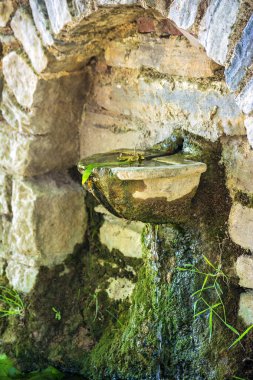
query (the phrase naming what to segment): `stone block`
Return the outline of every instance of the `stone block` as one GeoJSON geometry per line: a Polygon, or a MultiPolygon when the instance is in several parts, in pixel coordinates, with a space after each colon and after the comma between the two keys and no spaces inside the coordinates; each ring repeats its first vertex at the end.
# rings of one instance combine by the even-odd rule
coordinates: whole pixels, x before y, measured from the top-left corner
{"type": "Polygon", "coordinates": [[[240,190],[240,191],[248,193],[253,193],[253,150],[251,149],[246,137],[244,138],[239,138],[225,139],[223,142],[223,161],[225,165],[226,169],[227,185],[232,192],[240,190]]]}
{"type": "Polygon", "coordinates": [[[126,257],[142,258],[141,234],[145,225],[141,222],[129,222],[123,219],[118,218],[111,214],[101,206],[98,206],[95,210],[103,214],[105,219],[103,224],[100,229],[100,239],[101,243],[105,245],[109,250],[116,249],[123,253],[126,257]]]}
{"type": "Polygon", "coordinates": [[[125,5],[133,5],[138,3],[138,0],[97,0],[96,2],[98,6],[108,6],[125,5]]]}
{"type": "Polygon", "coordinates": [[[243,32],[240,40],[235,47],[234,52],[232,58],[228,67],[225,71],[226,82],[227,82],[229,88],[233,91],[237,90],[242,80],[245,76],[247,68],[252,64],[253,58],[253,48],[252,44],[253,34],[253,14],[249,20],[243,32]]]}
{"type": "Polygon", "coordinates": [[[245,114],[249,114],[253,109],[253,95],[252,97],[253,91],[253,79],[251,79],[247,84],[242,91],[237,97],[237,103],[240,108],[245,114]]]}
{"type": "Polygon", "coordinates": [[[253,291],[248,291],[244,293],[243,292],[240,296],[239,309],[239,318],[240,316],[245,324],[245,325],[249,325],[253,324],[253,291]]]}
{"type": "Polygon", "coordinates": [[[20,263],[15,260],[17,259],[9,259],[8,264],[6,268],[6,276],[9,281],[10,285],[16,290],[21,292],[28,293],[32,290],[36,282],[37,276],[39,272],[39,268],[36,266],[31,266],[20,263]]]}
{"type": "Polygon", "coordinates": [[[244,122],[246,129],[247,133],[247,137],[249,142],[251,146],[252,149],[253,147],[253,116],[249,116],[245,118],[245,122],[244,122]]]}
{"type": "Polygon", "coordinates": [[[11,27],[14,32],[15,37],[21,42],[25,51],[30,59],[32,64],[35,71],[39,73],[43,71],[47,66],[48,61],[46,56],[40,39],[37,34],[37,31],[34,24],[33,20],[29,14],[23,9],[19,8],[12,19],[11,23],[11,27]]]}
{"type": "Polygon", "coordinates": [[[245,207],[238,203],[237,203],[232,206],[229,217],[229,233],[231,238],[235,243],[239,245],[245,249],[251,250],[253,253],[253,208],[245,207]]]}
{"type": "Polygon", "coordinates": [[[45,0],[46,5],[48,14],[53,32],[56,34],[58,34],[66,24],[72,21],[72,18],[68,7],[67,0],[45,0]]]}
{"type": "Polygon", "coordinates": [[[122,41],[114,41],[109,44],[105,52],[106,63],[110,66],[138,69],[142,67],[153,68],[158,71],[165,74],[187,77],[194,77],[198,78],[205,77],[213,77],[216,69],[220,67],[207,57],[205,53],[202,49],[198,49],[191,45],[186,38],[171,37],[168,39],[157,39],[146,37],[147,38],[142,37],[139,41],[129,38],[122,41]]]}
{"type": "Polygon", "coordinates": [[[71,180],[69,176],[63,173],[48,175],[29,179],[15,178],[13,181],[13,188],[12,205],[13,217],[11,231],[11,251],[33,259],[37,259],[37,264],[51,266],[64,261],[68,254],[72,253],[76,245],[83,243],[87,220],[84,202],[84,194],[82,188],[71,180]]]}
{"type": "Polygon", "coordinates": [[[2,115],[9,125],[11,126],[19,132],[22,133],[27,133],[32,132],[32,129],[33,125],[30,125],[30,121],[29,112],[25,112],[20,106],[17,102],[14,95],[8,90],[7,86],[6,85],[3,89],[2,94],[2,100],[0,108],[2,112],[2,115]]]}
{"type": "Polygon", "coordinates": [[[11,253],[10,248],[11,238],[10,234],[11,224],[12,218],[11,220],[10,216],[3,215],[2,217],[1,215],[1,230],[2,228],[1,235],[1,257],[5,259],[8,259],[11,253]]]}
{"type": "Polygon", "coordinates": [[[0,132],[1,147],[0,152],[0,166],[1,170],[13,175],[28,176],[38,175],[57,169],[62,169],[70,167],[76,164],[79,156],[78,135],[71,134],[71,130],[69,127],[69,132],[64,135],[55,134],[43,136],[26,135],[22,133],[17,133],[5,124],[0,132]]]}
{"type": "Polygon", "coordinates": [[[150,135],[148,140],[149,144],[158,142],[156,136],[142,121],[135,118],[132,119],[124,117],[121,115],[116,115],[104,112],[103,113],[93,112],[85,112],[85,116],[80,129],[80,156],[82,157],[89,156],[96,153],[107,152],[119,148],[123,148],[144,147],[147,142],[147,136],[145,141],[145,136],[150,135]]]}
{"type": "Polygon", "coordinates": [[[125,298],[130,297],[134,289],[135,285],[135,283],[134,283],[127,278],[112,278],[110,279],[109,280],[109,285],[107,289],[106,290],[108,294],[109,298],[110,298],[117,301],[127,299],[125,298]]]}
{"type": "Polygon", "coordinates": [[[11,178],[7,175],[3,173],[0,173],[0,215],[7,215],[11,214],[11,195],[12,189],[11,178]]]}
{"type": "Polygon", "coordinates": [[[168,17],[175,22],[177,26],[183,29],[188,29],[193,25],[198,12],[198,8],[200,3],[201,3],[201,0],[174,0],[170,7],[169,11],[169,15],[168,17]]]}
{"type": "Polygon", "coordinates": [[[230,36],[234,25],[236,21],[240,6],[240,1],[238,0],[229,1],[225,0],[211,0],[206,12],[204,16],[201,21],[199,29],[199,40],[206,50],[208,56],[218,63],[224,65],[226,61],[227,54],[230,41],[230,36]]]}
{"type": "Polygon", "coordinates": [[[32,12],[34,22],[41,36],[43,42],[45,46],[51,46],[54,42],[54,40],[51,34],[49,23],[47,16],[46,8],[44,2],[39,2],[36,0],[29,0],[30,5],[32,12]]]}
{"type": "Polygon", "coordinates": [[[236,264],[236,271],[237,275],[239,278],[239,285],[246,288],[250,288],[253,289],[253,256],[249,256],[243,255],[239,257],[238,258],[236,264]]]}
{"type": "Polygon", "coordinates": [[[94,11],[97,9],[95,2],[92,0],[73,0],[72,2],[73,12],[74,16],[83,16],[87,17],[89,15],[94,11]]]}
{"type": "MultiPolygon", "coordinates": [[[[203,137],[212,141],[216,141],[221,135],[236,135],[245,134],[244,122],[244,118],[236,104],[233,95],[227,93],[225,83],[221,82],[206,89],[193,82],[160,79],[149,81],[142,77],[134,79],[125,77],[123,81],[112,75],[111,78],[107,77],[102,79],[95,87],[94,98],[94,102],[106,112],[136,121],[140,125],[139,133],[143,133],[143,138],[135,143],[145,147],[145,145],[160,141],[169,136],[174,129],[181,128],[203,137]],[[144,124],[144,128],[140,127],[144,124]]],[[[89,144],[95,144],[95,141],[89,141],[89,144]]],[[[120,148],[123,146],[115,146],[115,148],[120,148]]],[[[102,129],[103,124],[100,124],[102,129]]]]}
{"type": "MultiPolygon", "coordinates": [[[[48,80],[41,79],[37,81],[35,86],[30,93],[29,108],[23,109],[17,102],[22,95],[22,83],[19,82],[20,88],[17,88],[17,84],[18,78],[9,82],[9,88],[5,85],[3,91],[1,108],[4,117],[9,124],[18,131],[22,133],[36,135],[45,135],[49,133],[62,135],[65,134],[69,138],[70,131],[74,137],[77,133],[83,107],[84,95],[89,85],[89,79],[87,74],[81,72],[67,75],[61,77],[48,80]]],[[[17,75],[13,71],[12,75],[17,75]]],[[[7,69],[8,75],[11,75],[7,69]]]]}
{"type": "Polygon", "coordinates": [[[14,9],[11,0],[5,0],[2,2],[0,2],[0,27],[5,27],[9,20],[12,13],[14,9]]]}
{"type": "Polygon", "coordinates": [[[139,17],[137,20],[137,24],[138,32],[141,33],[148,33],[155,32],[155,26],[153,18],[142,16],[144,17],[139,17]]]}
{"type": "Polygon", "coordinates": [[[2,62],[3,66],[3,71],[4,77],[8,85],[13,92],[18,102],[24,107],[31,107],[33,100],[33,96],[37,86],[38,78],[33,71],[21,56],[20,56],[15,52],[11,52],[3,58],[2,62]]]}

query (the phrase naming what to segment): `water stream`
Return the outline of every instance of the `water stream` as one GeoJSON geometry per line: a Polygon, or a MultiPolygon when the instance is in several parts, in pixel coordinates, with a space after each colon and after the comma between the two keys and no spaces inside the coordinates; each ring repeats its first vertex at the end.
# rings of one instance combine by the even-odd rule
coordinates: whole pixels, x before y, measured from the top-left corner
{"type": "MultiPolygon", "coordinates": [[[[160,284],[161,280],[160,273],[159,250],[158,249],[158,231],[159,225],[151,225],[147,228],[149,228],[149,235],[148,233],[150,244],[150,264],[153,272],[155,288],[155,307],[158,311],[159,309],[161,294],[161,289],[160,284]]],[[[161,380],[161,370],[160,359],[162,351],[162,322],[159,312],[156,316],[156,326],[157,330],[156,334],[157,340],[157,363],[156,376],[156,380],[161,380]]]]}

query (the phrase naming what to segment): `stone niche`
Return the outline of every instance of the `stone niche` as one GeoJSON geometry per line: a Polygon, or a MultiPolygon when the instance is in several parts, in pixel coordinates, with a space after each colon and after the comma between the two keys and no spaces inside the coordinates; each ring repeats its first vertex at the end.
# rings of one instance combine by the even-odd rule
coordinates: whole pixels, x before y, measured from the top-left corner
{"type": "MultiPolygon", "coordinates": [[[[179,307],[174,298],[171,304],[152,304],[158,293],[165,296],[164,290],[168,285],[183,304],[189,304],[180,292],[180,280],[187,294],[195,279],[173,277],[176,261],[183,251],[194,260],[196,251],[200,255],[207,252],[214,261],[221,257],[220,248],[224,246],[224,263],[234,285],[241,285],[241,301],[234,287],[226,297],[236,305],[228,311],[236,323],[238,310],[242,328],[253,323],[252,268],[253,183],[252,179],[253,115],[251,66],[253,55],[249,37],[252,33],[252,4],[236,1],[198,1],[76,0],[33,0],[20,2],[8,0],[0,3],[0,91],[1,95],[0,162],[0,269],[2,281],[27,296],[27,329],[22,331],[18,319],[2,325],[1,348],[15,357],[24,370],[43,368],[50,363],[67,371],[82,372],[95,379],[95,371],[103,380],[104,376],[139,379],[138,375],[149,378],[159,373],[155,357],[161,358],[163,348],[157,348],[157,336],[163,334],[163,342],[169,342],[180,351],[163,351],[166,358],[170,358],[173,377],[184,361],[190,360],[186,379],[203,379],[196,368],[201,365],[201,371],[215,380],[253,374],[237,363],[241,362],[241,351],[232,358],[219,346],[220,357],[232,367],[229,373],[221,360],[208,362],[211,346],[194,353],[194,344],[187,346],[186,341],[191,335],[199,348],[206,339],[202,324],[195,329],[187,316],[187,333],[183,333],[184,318],[181,314],[175,324],[179,337],[177,343],[172,329],[165,333],[158,329],[153,336],[148,329],[155,331],[160,315],[172,316],[166,322],[175,318],[172,309],[179,307]],[[149,240],[153,232],[140,222],[128,222],[112,215],[100,207],[94,207],[93,200],[86,197],[75,167],[79,159],[120,148],[147,149],[167,140],[175,132],[185,136],[184,152],[206,163],[208,170],[192,203],[191,213],[184,220],[185,236],[172,226],[162,226],[159,233],[163,243],[161,259],[151,260],[149,254],[155,250],[149,240]],[[141,347],[141,359],[123,338],[117,357],[117,336],[120,332],[141,347]],[[127,317],[129,309],[139,331],[135,330],[127,317]],[[61,321],[54,320],[53,307],[61,312],[61,321]],[[140,296],[152,294],[152,303],[140,296]],[[142,311],[147,323],[138,316],[138,310],[142,311]],[[122,365],[124,356],[130,371],[122,365]],[[27,348],[24,354],[21,345],[25,342],[27,348]],[[130,366],[133,355],[136,368],[130,366]],[[104,343],[108,337],[111,349],[104,343]],[[145,369],[144,361],[152,363],[145,369]],[[108,331],[112,326],[113,339],[108,331]],[[146,313],[149,309],[159,314],[146,313]],[[203,332],[199,341],[197,334],[203,332]]],[[[169,361],[163,360],[164,374],[168,373],[169,361]]]]}

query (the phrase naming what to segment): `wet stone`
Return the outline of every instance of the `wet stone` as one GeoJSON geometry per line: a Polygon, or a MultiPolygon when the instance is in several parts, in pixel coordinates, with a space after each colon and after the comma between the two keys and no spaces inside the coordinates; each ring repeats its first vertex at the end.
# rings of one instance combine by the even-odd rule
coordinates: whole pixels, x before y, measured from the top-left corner
{"type": "Polygon", "coordinates": [[[229,67],[225,71],[225,75],[226,81],[228,85],[231,90],[235,91],[244,77],[246,73],[246,69],[252,64],[253,56],[253,46],[252,42],[253,36],[253,14],[247,24],[243,32],[241,39],[235,47],[234,54],[231,61],[229,67]]]}

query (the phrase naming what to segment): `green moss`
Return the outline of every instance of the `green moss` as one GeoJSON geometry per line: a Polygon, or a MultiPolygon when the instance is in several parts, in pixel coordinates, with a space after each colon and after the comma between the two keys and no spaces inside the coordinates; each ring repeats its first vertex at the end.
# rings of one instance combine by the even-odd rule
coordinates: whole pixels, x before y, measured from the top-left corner
{"type": "Polygon", "coordinates": [[[161,339],[164,322],[164,312],[169,302],[169,284],[165,282],[162,286],[158,265],[160,264],[155,262],[156,258],[151,255],[154,254],[149,246],[152,242],[148,241],[150,238],[144,238],[144,264],[139,273],[138,280],[132,298],[131,308],[127,311],[120,312],[119,317],[114,326],[110,325],[106,330],[102,338],[91,354],[90,360],[91,376],[95,379],[102,379],[106,378],[110,379],[114,376],[123,379],[153,379],[160,370],[161,350],[161,339]]]}

